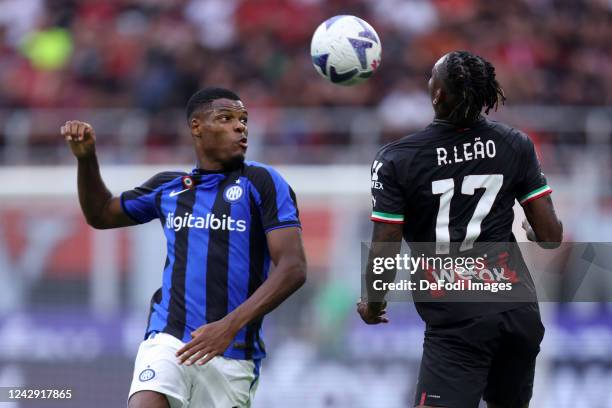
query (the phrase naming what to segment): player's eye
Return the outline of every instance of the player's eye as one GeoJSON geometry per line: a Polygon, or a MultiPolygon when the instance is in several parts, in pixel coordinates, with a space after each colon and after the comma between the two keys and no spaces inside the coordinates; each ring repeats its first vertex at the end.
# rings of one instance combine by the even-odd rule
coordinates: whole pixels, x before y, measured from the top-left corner
{"type": "Polygon", "coordinates": [[[249,123],[248,122],[248,118],[244,117],[240,119],[241,122],[245,124],[249,123]]]}

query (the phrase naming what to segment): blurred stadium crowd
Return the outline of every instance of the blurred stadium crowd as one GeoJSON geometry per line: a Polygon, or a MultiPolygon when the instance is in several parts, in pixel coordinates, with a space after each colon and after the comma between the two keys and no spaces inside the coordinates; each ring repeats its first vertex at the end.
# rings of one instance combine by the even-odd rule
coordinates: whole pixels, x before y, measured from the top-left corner
{"type": "MultiPolygon", "coordinates": [[[[499,2],[484,0],[253,0],[115,0],[102,2],[93,0],[0,0],[0,84],[0,109],[33,108],[140,108],[154,116],[170,108],[182,108],[187,99],[198,87],[214,84],[236,89],[251,107],[278,107],[377,106],[408,110],[413,106],[427,106],[426,84],[433,61],[449,50],[467,48],[492,60],[511,104],[535,104],[585,106],[612,104],[612,3],[605,0],[523,0],[499,2]],[[334,87],[318,77],[310,62],[309,43],[314,28],[326,18],[348,11],[367,20],[376,28],[383,42],[383,64],[378,74],[366,84],[351,88],[334,87]]],[[[317,143],[317,138],[307,138],[304,143],[317,143]]]]}

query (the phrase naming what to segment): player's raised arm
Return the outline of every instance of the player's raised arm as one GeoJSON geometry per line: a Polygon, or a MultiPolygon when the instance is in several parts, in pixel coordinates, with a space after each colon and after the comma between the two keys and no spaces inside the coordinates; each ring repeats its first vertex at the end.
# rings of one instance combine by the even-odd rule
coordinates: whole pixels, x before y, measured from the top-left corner
{"type": "Polygon", "coordinates": [[[99,166],[95,150],[95,131],[90,124],[79,121],[67,121],[61,128],[61,133],[67,142],[72,152],[77,159],[78,167],[77,179],[79,200],[81,208],[88,224],[97,229],[107,229],[137,224],[123,212],[119,198],[112,195],[105,185],[100,175],[99,166]]]}

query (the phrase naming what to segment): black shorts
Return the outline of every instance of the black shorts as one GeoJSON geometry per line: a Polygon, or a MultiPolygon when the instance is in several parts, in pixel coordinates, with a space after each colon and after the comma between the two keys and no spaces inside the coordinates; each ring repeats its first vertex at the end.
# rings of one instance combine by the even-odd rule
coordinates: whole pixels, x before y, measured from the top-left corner
{"type": "Polygon", "coordinates": [[[500,313],[487,315],[447,325],[433,326],[428,325],[425,334],[423,353],[415,397],[415,406],[420,405],[453,408],[477,408],[481,398],[488,402],[495,403],[508,408],[521,407],[531,400],[536,359],[544,332],[537,304],[529,304],[500,313]]]}

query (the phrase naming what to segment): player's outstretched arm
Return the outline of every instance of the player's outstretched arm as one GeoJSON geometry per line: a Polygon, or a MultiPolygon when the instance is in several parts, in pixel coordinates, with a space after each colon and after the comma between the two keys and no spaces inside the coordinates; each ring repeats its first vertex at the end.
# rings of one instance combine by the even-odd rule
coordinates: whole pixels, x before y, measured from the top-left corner
{"type": "Polygon", "coordinates": [[[563,240],[563,227],[561,222],[557,217],[551,197],[548,195],[526,203],[523,207],[527,220],[523,223],[523,227],[526,231],[527,237],[530,241],[537,242],[542,248],[557,248],[563,240]]]}
{"type": "Polygon", "coordinates": [[[267,234],[267,242],[271,257],[275,267],[271,274],[253,294],[242,304],[221,320],[204,325],[191,333],[194,338],[176,353],[180,363],[192,364],[196,360],[198,365],[203,365],[216,356],[224,352],[240,329],[249,323],[273,310],[306,282],[306,260],[303,248],[300,228],[294,227],[270,230],[267,234]]]}
{"type": "Polygon", "coordinates": [[[376,279],[381,279],[385,282],[394,282],[397,269],[388,269],[380,275],[374,275],[373,270],[373,261],[377,258],[394,258],[400,251],[401,245],[403,225],[399,224],[379,222],[374,222],[371,245],[366,270],[365,282],[367,290],[368,300],[362,300],[357,305],[357,310],[364,322],[370,324],[387,323],[386,310],[386,301],[384,301],[385,292],[373,292],[373,281],[376,279]]]}
{"type": "Polygon", "coordinates": [[[112,228],[136,224],[122,210],[119,198],[113,196],[106,187],[100,175],[99,166],[95,150],[95,131],[90,124],[79,121],[67,121],[61,128],[61,133],[77,160],[78,166],[77,184],[80,205],[88,224],[97,229],[112,228]]]}

